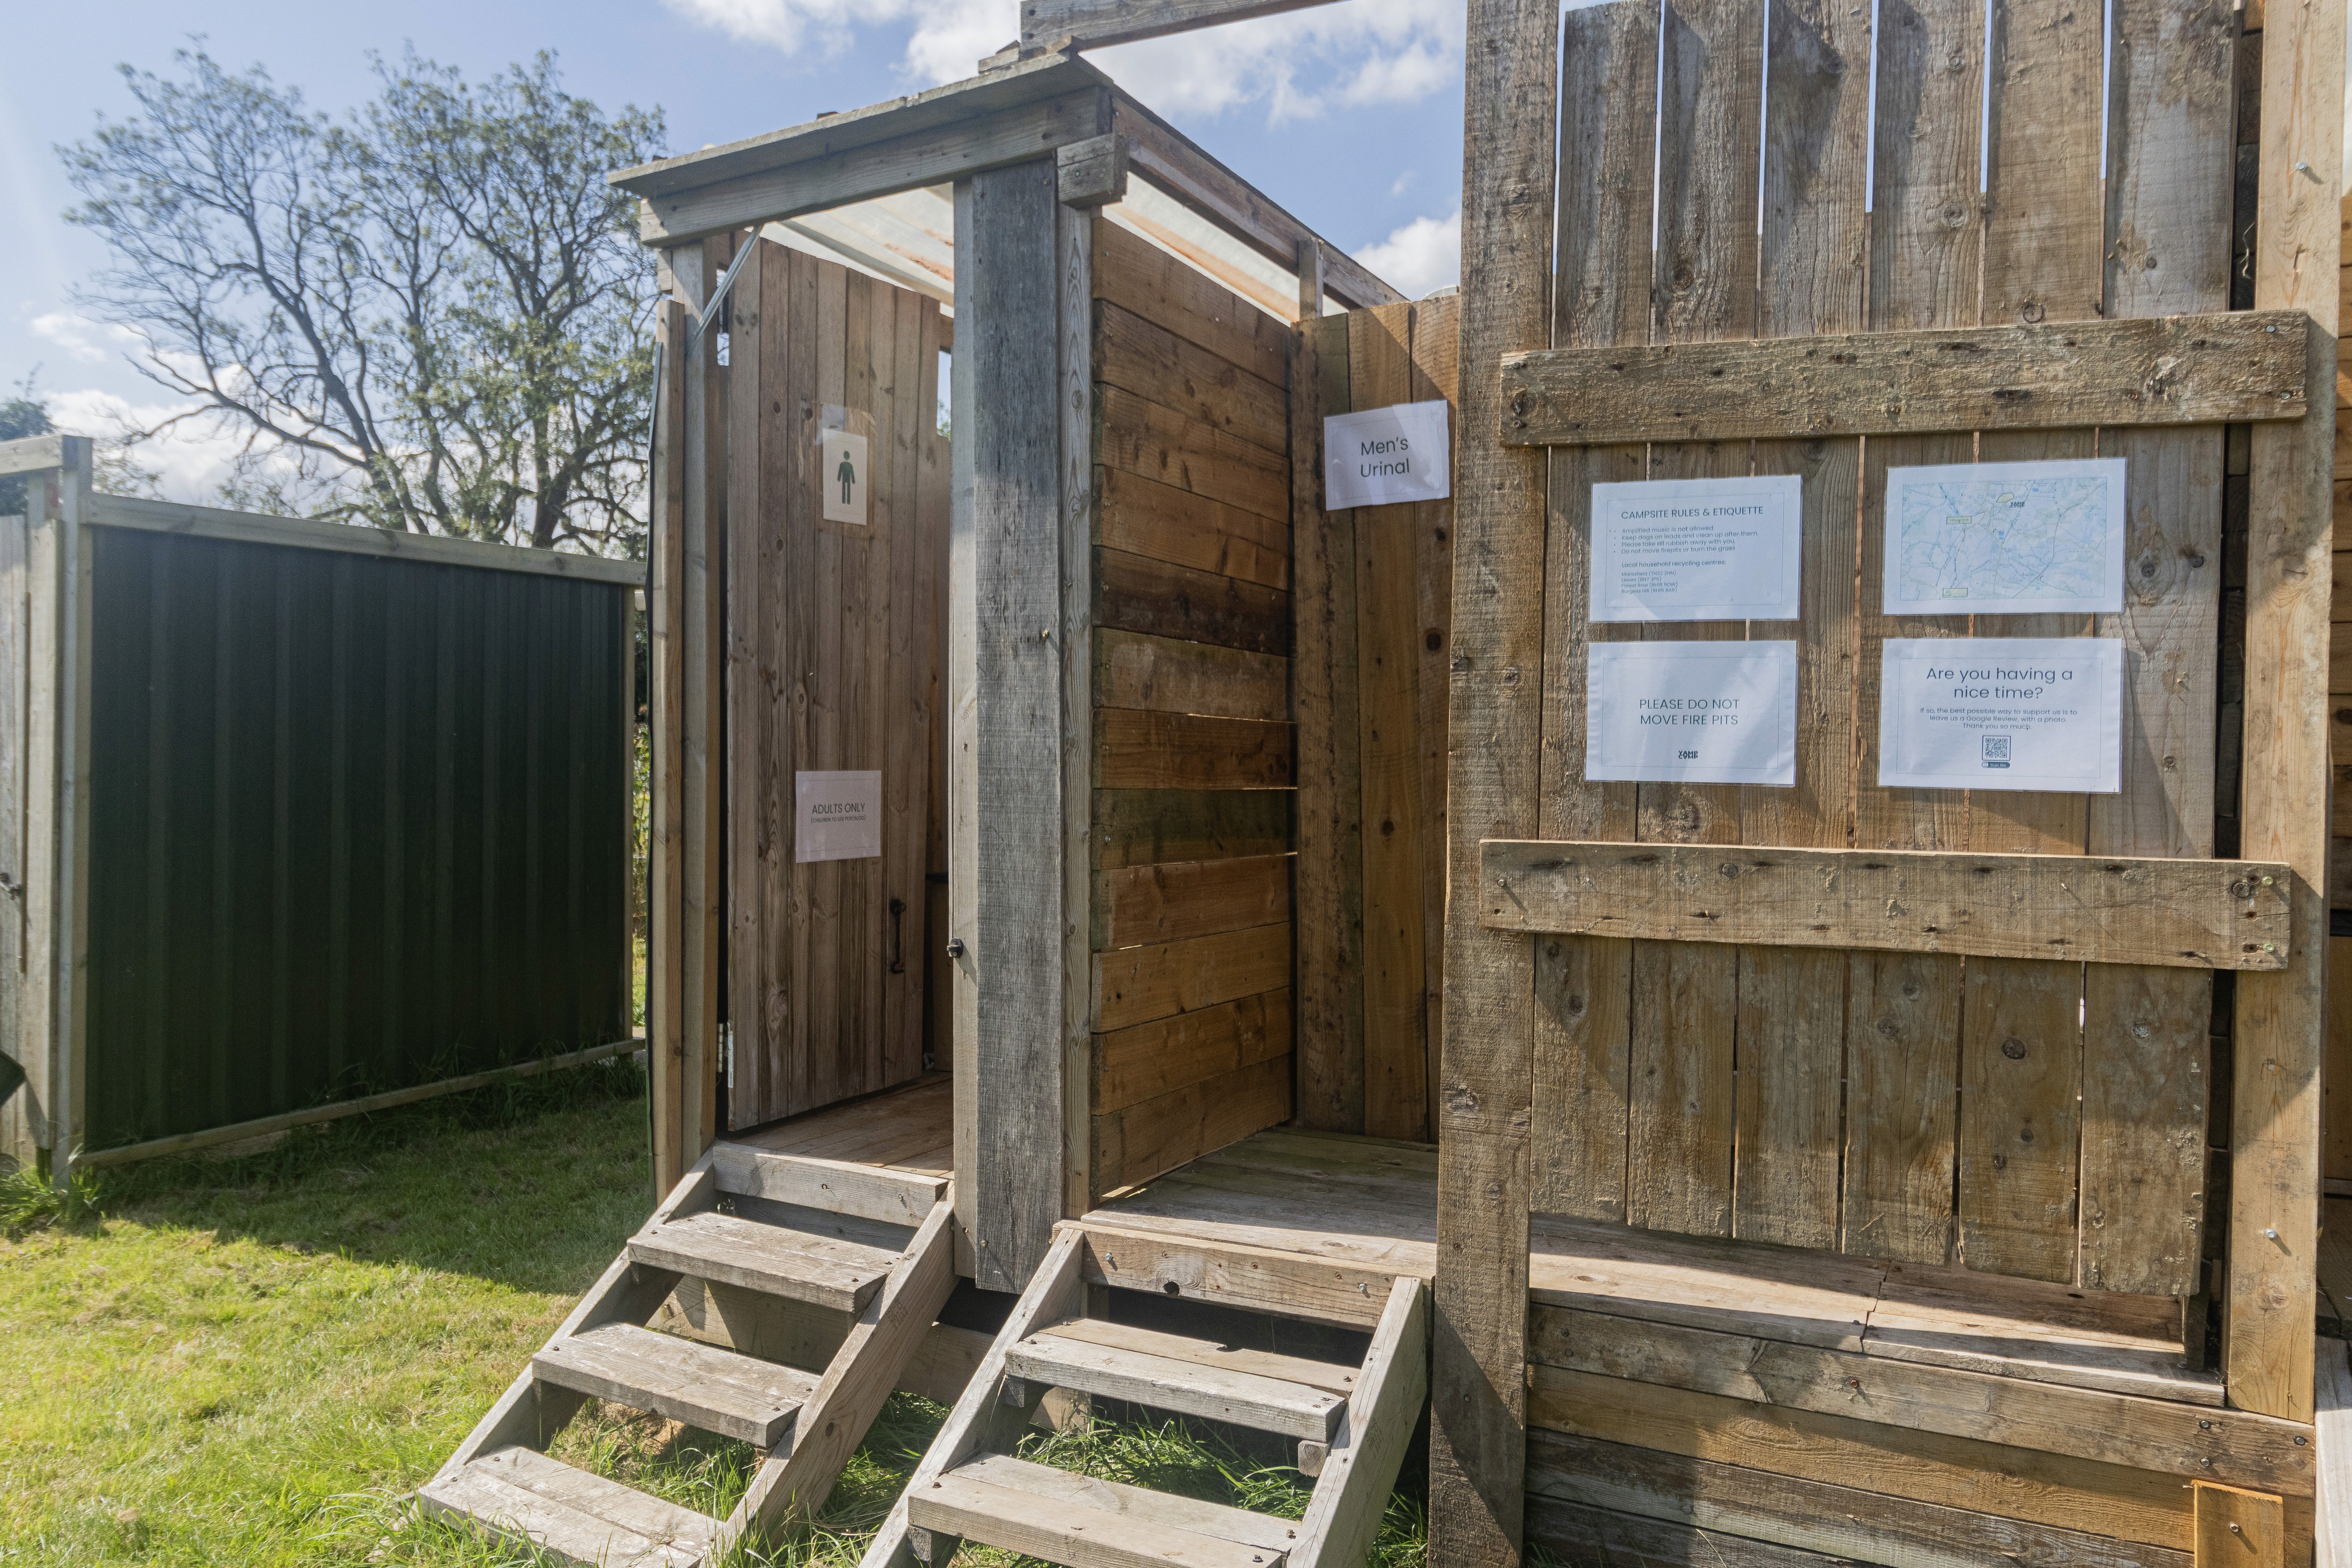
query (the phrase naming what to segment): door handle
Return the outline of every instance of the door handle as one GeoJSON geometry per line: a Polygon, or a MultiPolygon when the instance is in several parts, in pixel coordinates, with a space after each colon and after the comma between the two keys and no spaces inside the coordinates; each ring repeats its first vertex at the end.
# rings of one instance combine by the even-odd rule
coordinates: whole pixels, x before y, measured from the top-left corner
{"type": "Polygon", "coordinates": [[[888,973],[898,974],[905,972],[903,951],[903,917],[907,905],[903,899],[894,897],[889,900],[888,910],[891,920],[888,973]]]}

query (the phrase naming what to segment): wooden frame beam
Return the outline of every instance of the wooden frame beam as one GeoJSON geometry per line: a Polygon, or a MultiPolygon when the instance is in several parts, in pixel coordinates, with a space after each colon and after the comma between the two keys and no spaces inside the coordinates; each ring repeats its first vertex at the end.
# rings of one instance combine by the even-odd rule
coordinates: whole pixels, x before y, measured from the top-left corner
{"type": "MultiPolygon", "coordinates": [[[[2284,971],[2240,976],[2236,984],[2228,1258],[2222,1364],[2232,1406],[2308,1422],[2314,1411],[2314,1337],[2321,1164],[2321,1077],[2326,1029],[2326,942],[2311,941],[2284,971]]],[[[2244,677],[2247,702],[2242,785],[2242,853],[2288,863],[2296,873],[2294,920],[2306,932],[2323,930],[2329,826],[2327,734],[2334,399],[2318,397],[2305,420],[2255,425],[2252,436],[2244,677]]],[[[2346,7],[2310,0],[2267,10],[2263,30],[2254,306],[2307,312],[2321,329],[2308,339],[2307,385],[2334,385],[2338,318],[2346,7]]]]}
{"type": "Polygon", "coordinates": [[[2024,326],[1548,350],[1515,354],[1504,359],[1500,439],[1512,446],[1598,445],[1661,440],[1732,440],[2303,419],[2309,407],[2308,340],[2323,330],[2302,310],[2285,310],[2024,326]]]}
{"type": "Polygon", "coordinates": [[[1479,921],[1488,930],[1839,950],[1858,949],[2251,971],[2284,970],[2293,960],[2289,913],[2294,877],[2284,863],[1960,852],[1769,849],[1734,846],[1487,840],[1480,845],[1479,921]]]}

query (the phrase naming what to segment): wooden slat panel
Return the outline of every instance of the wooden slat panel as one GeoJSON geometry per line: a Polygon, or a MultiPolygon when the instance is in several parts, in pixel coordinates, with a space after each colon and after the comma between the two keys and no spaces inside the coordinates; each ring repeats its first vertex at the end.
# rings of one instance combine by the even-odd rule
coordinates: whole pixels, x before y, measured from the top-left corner
{"type": "Polygon", "coordinates": [[[1096,552],[1095,615],[1097,626],[1279,656],[1290,651],[1290,595],[1281,590],[1210,572],[1104,548],[1096,552]]]}
{"type": "Polygon", "coordinates": [[[1104,387],[1098,392],[1096,412],[1097,461],[1272,519],[1287,518],[1289,477],[1286,458],[1183,413],[1116,387],[1104,387]]]}
{"type": "Polygon", "coordinates": [[[1096,542],[1107,549],[1280,590],[1290,586],[1290,537],[1286,521],[1266,519],[1169,485],[1114,468],[1096,468],[1096,542]]]}
{"type": "Polygon", "coordinates": [[[1289,719],[1288,661],[1278,657],[1108,628],[1097,628],[1095,634],[1094,695],[1098,706],[1285,722],[1289,719]]]}
{"type": "Polygon", "coordinates": [[[1286,1055],[1267,1059],[1093,1120],[1093,1165],[1100,1189],[1106,1192],[1150,1179],[1267,1125],[1288,1119],[1291,1102],[1290,1061],[1286,1055]]]}
{"type": "Polygon", "coordinates": [[[1291,992],[1285,988],[1095,1037],[1094,1110],[1106,1114],[1289,1053],[1292,1041],[1291,992]]]}
{"type": "Polygon", "coordinates": [[[2274,863],[1978,854],[1660,846],[1629,848],[1611,844],[1489,841],[1482,846],[1480,920],[1494,929],[1615,935],[1654,940],[1958,953],[2263,971],[2278,969],[2290,956],[2286,868],[2274,863]]]}
{"type": "Polygon", "coordinates": [[[1904,1497],[1921,1502],[2055,1525],[2179,1550],[2190,1543],[2188,1492],[2173,1476],[1833,1415],[1538,1365],[1531,1369],[1530,1426],[1705,1460],[1743,1464],[1780,1474],[1904,1497]]]}
{"type": "Polygon", "coordinates": [[[1269,382],[1180,336],[1170,327],[1104,300],[1095,306],[1094,347],[1096,372],[1101,381],[1190,417],[1274,455],[1288,452],[1287,395],[1281,382],[1269,382]]]}
{"type": "Polygon", "coordinates": [[[1962,979],[1959,960],[1941,954],[1858,955],[1850,966],[1846,1029],[1848,1131],[1840,1249],[1866,1256],[1934,1264],[1946,1262],[1950,1250],[1957,1108],[1955,1099],[1962,979]]]}
{"type": "Polygon", "coordinates": [[[1278,855],[1190,862],[1166,862],[1093,874],[1093,945],[1098,951],[1167,942],[1290,921],[1292,856],[1278,855]]]}
{"type": "Polygon", "coordinates": [[[2046,1524],[1970,1511],[1709,1460],[1695,1460],[1600,1440],[1540,1431],[1530,1435],[1528,1484],[1531,1494],[1693,1526],[1713,1542],[1727,1532],[1847,1560],[1883,1563],[1893,1568],[1979,1568],[1990,1560],[2029,1562],[2065,1568],[2193,1568],[2191,1554],[2046,1524]]]}
{"type": "Polygon", "coordinates": [[[2284,1503],[2281,1497],[2201,1480],[2194,1483],[2196,1560],[2202,1565],[2235,1564],[2246,1568],[2285,1568],[2289,1559],[2284,1503]]]}
{"type": "MultiPolygon", "coordinates": [[[[1417,727],[1424,825],[1420,833],[1423,860],[1419,891],[1423,934],[1426,1083],[1433,1089],[1442,1079],[1444,920],[1445,900],[1446,844],[1444,830],[1447,754],[1454,504],[1450,500],[1417,506],[1415,532],[1418,619],[1416,623],[1417,727]]],[[[1413,310],[1413,400],[1458,402],[1459,296],[1420,302],[1413,310]]]]}
{"type": "Polygon", "coordinates": [[[1290,724],[1118,709],[1098,709],[1094,784],[1098,788],[1150,790],[1287,788],[1293,781],[1290,724]]]}
{"type": "Polygon", "coordinates": [[[1111,1031],[1283,987],[1289,980],[1291,928],[1285,923],[1192,939],[1181,942],[1097,954],[1094,960],[1094,1025],[1099,1030],[1111,1031]]]}
{"type": "Polygon", "coordinates": [[[1653,437],[1697,441],[1919,434],[2302,419],[2310,405],[2302,343],[2311,325],[2300,312],[2261,311],[2027,326],[2012,316],[1981,328],[1933,331],[1890,331],[1612,350],[1556,349],[1507,357],[1502,440],[1514,445],[1605,444],[1653,437]]]}
{"type": "Polygon", "coordinates": [[[1094,791],[1094,868],[1101,871],[1165,861],[1189,861],[1283,853],[1290,847],[1290,792],[1252,791],[1122,790],[1094,791]]]}
{"type": "Polygon", "coordinates": [[[1290,327],[1214,283],[1202,273],[1113,222],[1097,224],[1095,288],[1097,297],[1167,330],[1257,378],[1276,385],[1286,384],[1290,327]]]}

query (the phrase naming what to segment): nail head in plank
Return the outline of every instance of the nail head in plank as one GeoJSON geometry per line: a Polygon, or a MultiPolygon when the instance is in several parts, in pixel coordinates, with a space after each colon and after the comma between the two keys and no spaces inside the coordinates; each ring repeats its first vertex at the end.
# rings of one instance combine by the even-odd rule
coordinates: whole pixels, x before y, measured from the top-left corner
{"type": "Polygon", "coordinates": [[[1927,851],[1828,850],[1490,840],[1481,843],[1480,922],[1488,929],[1762,945],[1863,949],[2244,970],[2280,970],[2289,962],[2289,869],[2275,863],[1927,851]]]}
{"type": "Polygon", "coordinates": [[[2021,326],[1537,351],[1505,356],[1501,438],[1507,446],[1592,445],[1667,438],[1707,441],[2302,419],[2309,407],[2305,344],[2315,325],[2297,310],[2021,326]]]}

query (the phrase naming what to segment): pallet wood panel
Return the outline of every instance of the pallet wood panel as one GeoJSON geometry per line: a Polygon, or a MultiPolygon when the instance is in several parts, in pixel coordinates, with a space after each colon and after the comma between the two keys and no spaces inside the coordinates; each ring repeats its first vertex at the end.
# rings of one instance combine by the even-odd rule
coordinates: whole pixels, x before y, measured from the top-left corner
{"type": "Polygon", "coordinates": [[[1096,1112],[1107,1113],[1288,1054],[1292,1047],[1292,998],[1286,987],[1096,1036],[1094,1082],[1096,1112]]]}
{"type": "Polygon", "coordinates": [[[1224,790],[1286,788],[1292,784],[1291,726],[1287,723],[1107,708],[1098,710],[1093,784],[1096,788],[1130,790],[1224,790]]]}
{"type": "Polygon", "coordinates": [[[1287,593],[1213,569],[1202,569],[1107,548],[1096,552],[1097,624],[1101,626],[1283,657],[1290,650],[1290,596],[1287,593]]]}
{"type": "Polygon", "coordinates": [[[1265,856],[1196,862],[1167,862],[1096,874],[1093,886],[1094,947],[1100,952],[1289,921],[1291,917],[1292,857],[1265,856]]]}
{"type": "Polygon", "coordinates": [[[1095,641],[1095,687],[1103,706],[1274,722],[1288,721],[1288,663],[1277,657],[1099,627],[1095,641]]]}
{"type": "Polygon", "coordinates": [[[1231,578],[1276,590],[1288,589],[1290,582],[1290,539],[1286,525],[1124,470],[1102,468],[1097,473],[1096,542],[1107,550],[1231,578]]]}

